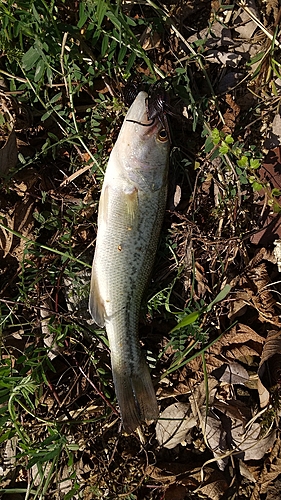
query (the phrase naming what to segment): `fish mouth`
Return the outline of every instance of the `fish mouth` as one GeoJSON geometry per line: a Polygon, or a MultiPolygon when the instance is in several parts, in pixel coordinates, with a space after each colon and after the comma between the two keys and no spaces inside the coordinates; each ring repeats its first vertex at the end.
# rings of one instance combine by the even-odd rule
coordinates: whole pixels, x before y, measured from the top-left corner
{"type": "Polygon", "coordinates": [[[147,102],[148,94],[142,90],[138,95],[128,111],[126,118],[126,122],[130,122],[143,127],[148,127],[147,130],[142,131],[144,136],[152,134],[157,131],[161,128],[166,128],[162,122],[157,116],[152,119],[148,119],[147,102]]]}
{"type": "Polygon", "coordinates": [[[153,121],[148,119],[147,109],[146,102],[148,95],[145,91],[140,91],[130,108],[127,114],[126,119],[127,122],[131,122],[146,126],[153,124],[153,121]]]}

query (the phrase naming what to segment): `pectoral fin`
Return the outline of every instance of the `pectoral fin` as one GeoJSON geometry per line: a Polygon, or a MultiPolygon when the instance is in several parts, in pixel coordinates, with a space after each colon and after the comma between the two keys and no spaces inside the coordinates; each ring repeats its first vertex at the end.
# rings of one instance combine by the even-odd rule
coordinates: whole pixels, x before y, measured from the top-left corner
{"type": "Polygon", "coordinates": [[[93,265],[91,283],[90,287],[89,306],[89,310],[91,315],[95,322],[98,326],[103,327],[104,325],[104,321],[105,311],[104,304],[99,291],[98,282],[96,278],[94,263],[93,265]]]}
{"type": "Polygon", "coordinates": [[[125,200],[127,208],[127,212],[129,217],[129,223],[131,224],[135,223],[138,215],[138,191],[136,187],[135,187],[131,190],[125,190],[125,200]]]}

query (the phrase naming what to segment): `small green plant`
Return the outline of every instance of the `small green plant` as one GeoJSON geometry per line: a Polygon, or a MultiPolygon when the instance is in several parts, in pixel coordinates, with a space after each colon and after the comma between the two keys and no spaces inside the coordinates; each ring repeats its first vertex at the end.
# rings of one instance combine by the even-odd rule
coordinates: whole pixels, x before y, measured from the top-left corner
{"type": "Polygon", "coordinates": [[[190,360],[204,352],[214,342],[208,343],[209,340],[208,329],[204,328],[203,324],[200,320],[203,316],[211,312],[215,305],[225,299],[230,292],[231,286],[226,284],[224,287],[210,304],[197,304],[196,310],[191,310],[189,306],[179,313],[175,313],[178,323],[170,332],[170,336],[171,338],[165,349],[167,349],[171,345],[175,351],[174,358],[169,368],[165,373],[165,375],[172,372],[185,365],[190,360]],[[193,353],[195,347],[200,348],[200,345],[204,347],[193,353]]]}
{"type": "MultiPolygon", "coordinates": [[[[218,157],[222,159],[226,169],[230,170],[234,174],[234,178],[237,179],[242,187],[250,186],[254,192],[265,191],[267,196],[267,203],[275,213],[280,213],[281,207],[277,199],[281,195],[281,191],[276,188],[272,189],[267,181],[261,180],[259,173],[259,169],[261,165],[262,155],[254,145],[246,149],[242,141],[234,141],[232,135],[223,133],[216,128],[209,133],[206,128],[202,136],[206,136],[205,145],[205,151],[210,157],[211,161],[218,157]]],[[[235,183],[231,183],[232,193],[236,195],[235,183]]]]}

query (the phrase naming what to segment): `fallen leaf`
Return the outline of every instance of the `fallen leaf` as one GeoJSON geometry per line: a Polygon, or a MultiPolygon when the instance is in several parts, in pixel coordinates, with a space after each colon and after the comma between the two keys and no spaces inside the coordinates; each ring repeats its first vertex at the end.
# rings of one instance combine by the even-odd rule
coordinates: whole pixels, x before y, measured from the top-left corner
{"type": "Polygon", "coordinates": [[[231,95],[227,93],[225,97],[225,100],[228,106],[228,108],[224,114],[224,119],[225,123],[222,130],[226,133],[229,134],[233,133],[234,128],[235,128],[237,117],[239,116],[240,110],[240,106],[234,100],[231,95]]]}
{"type": "Polygon", "coordinates": [[[221,413],[229,417],[234,421],[238,421],[243,423],[245,425],[250,420],[252,416],[251,411],[242,401],[233,399],[231,400],[223,401],[217,400],[213,403],[214,408],[218,409],[221,413]]]}
{"type": "Polygon", "coordinates": [[[228,457],[221,458],[225,453],[227,449],[227,445],[226,438],[227,434],[224,428],[223,428],[221,420],[212,416],[208,416],[206,421],[205,434],[207,443],[213,454],[216,459],[217,457],[217,462],[219,469],[223,471],[228,461],[228,457]]]}
{"type": "Polygon", "coordinates": [[[220,471],[215,470],[211,475],[206,482],[206,484],[202,485],[197,491],[204,495],[206,495],[208,499],[213,500],[219,500],[224,494],[227,490],[229,486],[227,481],[220,471]]]}
{"type": "Polygon", "coordinates": [[[185,440],[188,431],[196,425],[197,421],[191,414],[191,406],[187,403],[174,403],[166,408],[162,413],[156,425],[156,438],[159,444],[170,450],[185,440]]]}
{"type": "Polygon", "coordinates": [[[241,364],[233,362],[229,362],[225,367],[224,371],[220,377],[219,380],[228,384],[244,384],[249,380],[249,376],[247,371],[241,364]]]}
{"type": "MultiPolygon", "coordinates": [[[[241,38],[252,40],[253,35],[257,28],[257,24],[252,20],[250,16],[246,11],[241,8],[234,17],[233,22],[235,29],[235,34],[241,38]]],[[[257,8],[254,1],[250,1],[249,9],[258,19],[260,16],[259,10],[257,8]]]]}
{"type": "Polygon", "coordinates": [[[196,461],[197,463],[196,457],[193,462],[190,459],[187,463],[173,462],[163,462],[159,461],[157,466],[150,465],[145,469],[145,473],[157,481],[160,481],[166,484],[174,484],[177,480],[181,482],[186,485],[198,486],[200,479],[200,467],[197,466],[196,461]]]}
{"type": "Polygon", "coordinates": [[[172,485],[168,487],[168,488],[165,492],[165,500],[182,500],[186,495],[186,491],[187,493],[186,487],[180,484],[172,484],[172,485]]]}
{"type": "Polygon", "coordinates": [[[270,400],[270,394],[269,392],[262,383],[260,378],[258,377],[257,387],[259,396],[260,403],[260,407],[263,408],[265,408],[268,404],[270,400]]]}
{"type": "Polygon", "coordinates": [[[258,334],[250,327],[241,323],[239,323],[233,327],[230,331],[225,334],[210,348],[206,352],[206,359],[208,371],[212,372],[213,369],[221,366],[225,363],[225,359],[240,361],[248,364],[248,356],[261,356],[263,345],[265,339],[258,334]]]}
{"type": "Polygon", "coordinates": [[[275,443],[272,452],[263,466],[263,469],[261,473],[259,478],[258,483],[260,487],[260,493],[262,494],[266,493],[268,487],[281,473],[281,445],[280,438],[278,438],[275,443]]]}
{"type": "Polygon", "coordinates": [[[240,474],[248,480],[248,481],[256,483],[256,479],[249,467],[246,465],[242,459],[239,459],[239,470],[240,474]]]}
{"type": "Polygon", "coordinates": [[[245,461],[254,460],[261,460],[264,456],[273,445],[276,438],[276,431],[274,430],[270,431],[265,437],[261,437],[261,425],[257,422],[253,422],[251,426],[245,428],[243,424],[239,423],[232,425],[231,430],[231,435],[233,442],[233,449],[235,446],[235,449],[243,452],[243,458],[245,461]]]}
{"type": "Polygon", "coordinates": [[[155,31],[153,31],[151,27],[147,27],[141,36],[140,41],[141,44],[144,50],[149,50],[154,49],[160,46],[161,42],[161,36],[155,31]]]}
{"type": "MultiPolygon", "coordinates": [[[[191,409],[193,414],[194,418],[198,420],[198,416],[200,418],[201,413],[201,409],[206,406],[207,397],[206,390],[206,383],[204,379],[200,384],[196,386],[191,395],[190,400],[191,409]]],[[[217,379],[209,374],[208,379],[208,406],[212,406],[217,389],[218,383],[217,379]]]]}
{"type": "Polygon", "coordinates": [[[264,345],[262,354],[258,370],[259,382],[258,388],[259,392],[260,400],[260,404],[262,408],[268,404],[269,398],[268,390],[272,388],[278,384],[279,386],[281,383],[281,332],[274,330],[269,331],[264,345]]]}
{"type": "Polygon", "coordinates": [[[6,175],[9,172],[17,165],[18,158],[17,155],[17,148],[16,135],[14,129],[12,129],[3,147],[0,148],[0,176],[6,175]]]}
{"type": "MultiPolygon", "coordinates": [[[[30,198],[24,198],[16,203],[13,208],[5,212],[0,212],[0,214],[3,218],[2,220],[4,225],[10,229],[13,230],[30,239],[34,238],[32,231],[35,222],[33,217],[34,203],[30,198]]],[[[4,259],[9,254],[16,258],[20,263],[23,257],[23,253],[26,246],[25,240],[14,235],[10,231],[0,226],[0,250],[4,259]]]]}

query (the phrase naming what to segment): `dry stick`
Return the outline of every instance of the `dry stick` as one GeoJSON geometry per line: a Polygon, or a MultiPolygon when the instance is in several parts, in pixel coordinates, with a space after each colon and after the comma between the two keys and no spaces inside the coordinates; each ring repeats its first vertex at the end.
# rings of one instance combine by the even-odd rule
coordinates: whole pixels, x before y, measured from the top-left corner
{"type": "Polygon", "coordinates": [[[65,32],[63,36],[62,45],[61,47],[60,60],[61,69],[64,82],[64,85],[66,90],[66,94],[69,99],[69,91],[67,83],[66,74],[65,72],[63,60],[64,56],[66,42],[68,34],[68,32],[65,32]]]}
{"type": "Polygon", "coordinates": [[[76,179],[78,177],[83,174],[87,171],[92,168],[93,164],[93,163],[90,164],[85,166],[80,169],[72,174],[61,182],[60,187],[64,187],[65,186],[76,179]]]}

